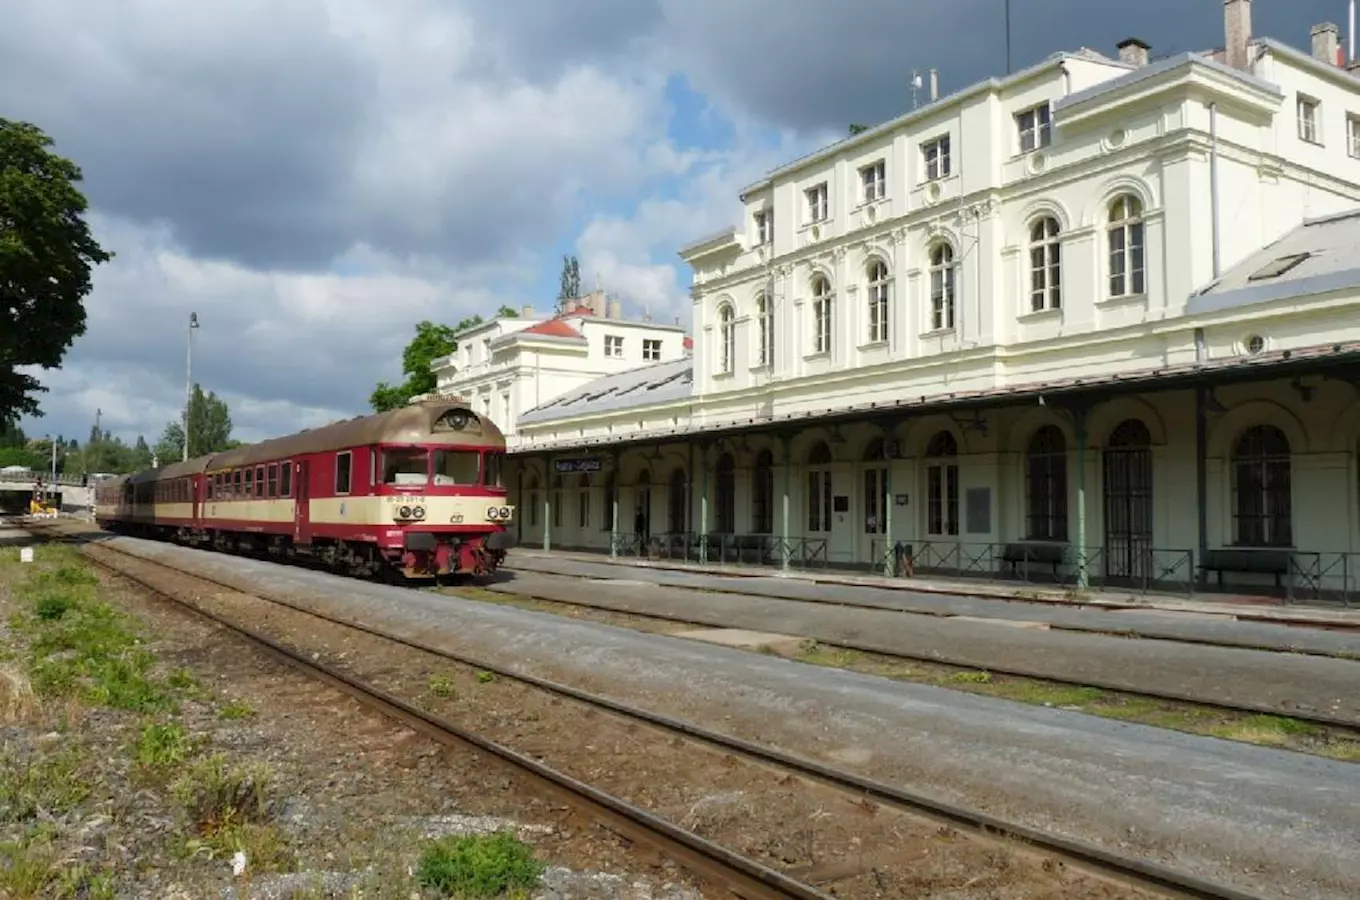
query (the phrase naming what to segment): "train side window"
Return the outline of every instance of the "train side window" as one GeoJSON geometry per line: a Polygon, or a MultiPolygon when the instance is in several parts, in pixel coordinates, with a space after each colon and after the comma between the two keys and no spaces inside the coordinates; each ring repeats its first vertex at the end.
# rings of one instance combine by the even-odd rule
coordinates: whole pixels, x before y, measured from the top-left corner
{"type": "Polygon", "coordinates": [[[280,474],[280,496],[289,498],[292,494],[292,473],[293,465],[292,461],[286,461],[281,463],[280,474]]]}
{"type": "Polygon", "coordinates": [[[503,459],[503,454],[499,452],[486,452],[484,460],[483,482],[485,486],[494,487],[503,487],[503,477],[502,473],[503,459]]]}
{"type": "Polygon", "coordinates": [[[233,499],[238,499],[243,495],[242,490],[242,474],[241,470],[236,470],[232,472],[232,493],[233,499]]]}
{"type": "Polygon", "coordinates": [[[260,466],[255,469],[256,497],[267,497],[266,486],[266,467],[260,466]]]}
{"type": "Polygon", "coordinates": [[[254,495],[254,469],[245,469],[243,478],[244,494],[245,498],[252,498],[254,495]]]}
{"type": "Polygon", "coordinates": [[[337,495],[350,493],[352,486],[352,454],[349,450],[337,454],[336,459],[335,482],[335,491],[337,495]]]}
{"type": "Polygon", "coordinates": [[[267,473],[267,496],[273,498],[278,496],[278,464],[270,464],[267,473]]]}

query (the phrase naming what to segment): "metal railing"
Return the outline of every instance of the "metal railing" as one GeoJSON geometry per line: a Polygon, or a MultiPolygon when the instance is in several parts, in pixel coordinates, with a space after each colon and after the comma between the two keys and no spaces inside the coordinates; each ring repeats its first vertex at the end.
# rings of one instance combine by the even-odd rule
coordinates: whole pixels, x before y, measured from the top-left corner
{"type": "Polygon", "coordinates": [[[1338,603],[1349,609],[1360,596],[1360,553],[1338,551],[1334,552],[1292,552],[1289,556],[1290,563],[1286,587],[1286,601],[1300,600],[1329,603],[1338,603]]]}
{"type": "Polygon", "coordinates": [[[1149,548],[1112,554],[1107,547],[1087,547],[1083,553],[1068,543],[1021,541],[1001,543],[942,541],[890,541],[876,538],[872,545],[873,570],[899,577],[931,575],[953,579],[1024,583],[1069,588],[1078,587],[1083,566],[1089,586],[1131,590],[1143,593],[1169,591],[1191,595],[1195,586],[1194,551],[1181,549],[1149,548]]]}
{"type": "Polygon", "coordinates": [[[613,549],[618,556],[664,560],[678,560],[726,565],[745,565],[761,567],[783,567],[786,559],[789,566],[800,568],[826,568],[828,564],[828,540],[819,538],[791,538],[786,541],[777,536],[762,534],[710,534],[703,536],[693,532],[643,535],[634,533],[619,533],[614,536],[613,549]]]}

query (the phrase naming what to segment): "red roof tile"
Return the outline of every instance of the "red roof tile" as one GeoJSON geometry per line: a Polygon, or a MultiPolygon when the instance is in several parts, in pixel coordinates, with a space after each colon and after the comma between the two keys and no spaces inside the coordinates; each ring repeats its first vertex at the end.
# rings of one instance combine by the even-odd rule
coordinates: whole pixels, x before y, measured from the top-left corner
{"type": "Polygon", "coordinates": [[[570,325],[560,319],[549,319],[525,329],[520,333],[527,334],[571,338],[583,338],[582,334],[570,325]]]}

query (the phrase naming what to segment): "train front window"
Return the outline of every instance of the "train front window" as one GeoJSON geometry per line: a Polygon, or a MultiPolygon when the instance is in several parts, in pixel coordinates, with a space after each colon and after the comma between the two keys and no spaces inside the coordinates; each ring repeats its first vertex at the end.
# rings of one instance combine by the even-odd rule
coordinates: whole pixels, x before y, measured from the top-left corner
{"type": "Polygon", "coordinates": [[[424,487],[428,481],[429,456],[427,450],[422,448],[388,448],[383,450],[383,483],[390,486],[424,487]]]}
{"type": "Polygon", "coordinates": [[[481,453],[477,450],[441,450],[436,452],[434,482],[436,486],[467,485],[475,485],[479,484],[481,453]]]}
{"type": "Polygon", "coordinates": [[[502,470],[503,456],[500,452],[487,452],[485,456],[485,462],[484,485],[490,487],[503,487],[503,482],[502,470]]]}

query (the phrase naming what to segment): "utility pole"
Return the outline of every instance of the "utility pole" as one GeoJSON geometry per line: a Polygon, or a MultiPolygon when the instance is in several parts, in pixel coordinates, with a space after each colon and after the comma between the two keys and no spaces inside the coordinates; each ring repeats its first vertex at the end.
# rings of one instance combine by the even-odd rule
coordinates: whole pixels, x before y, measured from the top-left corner
{"type": "Polygon", "coordinates": [[[186,369],[186,396],[183,420],[183,461],[187,461],[189,457],[189,422],[192,393],[192,353],[193,335],[199,324],[196,312],[191,312],[188,329],[186,369]]]}
{"type": "Polygon", "coordinates": [[[1006,69],[1007,75],[1012,73],[1011,29],[1011,11],[1010,0],[1004,0],[1005,12],[1005,34],[1006,56],[1006,69]]]}

